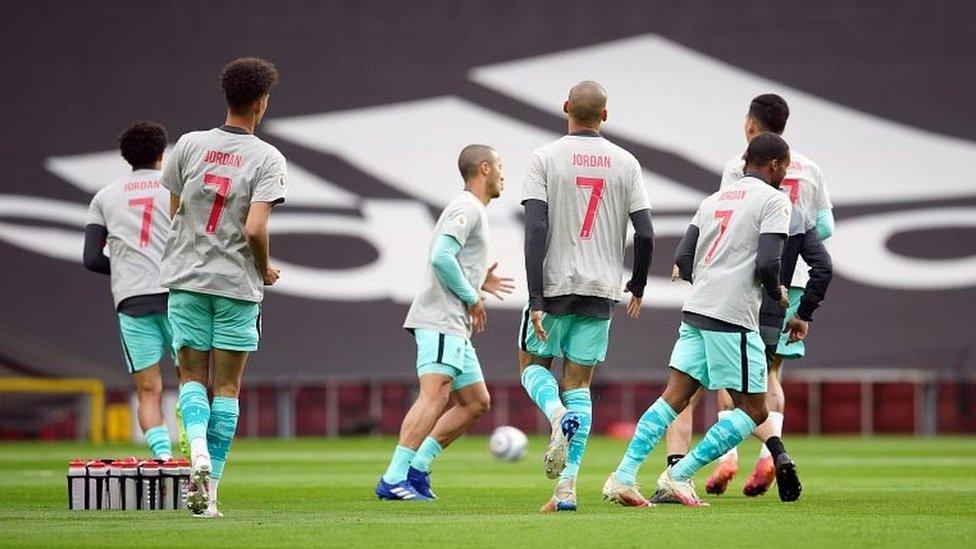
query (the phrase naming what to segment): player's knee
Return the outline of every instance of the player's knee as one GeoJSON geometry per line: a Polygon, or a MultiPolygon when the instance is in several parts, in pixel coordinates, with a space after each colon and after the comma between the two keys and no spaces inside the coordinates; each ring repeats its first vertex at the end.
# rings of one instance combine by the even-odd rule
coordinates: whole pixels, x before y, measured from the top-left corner
{"type": "Polygon", "coordinates": [[[744,403],[741,407],[744,412],[750,417],[757,426],[765,422],[768,416],[768,409],[765,402],[756,402],[744,403]]]}
{"type": "Polygon", "coordinates": [[[467,408],[471,416],[475,418],[480,418],[490,410],[491,406],[490,396],[486,395],[484,397],[476,399],[468,404],[467,408]]]}
{"type": "Polygon", "coordinates": [[[241,385],[239,380],[222,380],[215,383],[213,388],[214,396],[237,398],[239,395],[241,385]]]}
{"type": "Polygon", "coordinates": [[[149,377],[136,377],[136,389],[140,398],[153,397],[158,397],[162,392],[162,380],[157,378],[149,377]]]}

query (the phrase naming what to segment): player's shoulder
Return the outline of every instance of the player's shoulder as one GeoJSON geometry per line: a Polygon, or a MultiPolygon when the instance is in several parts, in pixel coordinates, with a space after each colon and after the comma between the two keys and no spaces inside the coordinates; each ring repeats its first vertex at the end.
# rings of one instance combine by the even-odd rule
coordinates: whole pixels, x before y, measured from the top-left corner
{"type": "Polygon", "coordinates": [[[602,139],[609,151],[616,161],[621,163],[625,167],[633,167],[640,168],[640,162],[630,151],[608,139],[604,137],[602,139]]]}
{"type": "Polygon", "coordinates": [[[790,151],[791,163],[790,170],[805,174],[809,174],[819,181],[822,177],[822,172],[818,164],[809,157],[796,150],[791,149],[790,151]]]}
{"type": "Polygon", "coordinates": [[[285,158],[278,148],[257,136],[255,136],[255,148],[262,156],[266,157],[269,161],[281,163],[285,163],[285,158]]]}
{"type": "Polygon", "coordinates": [[[744,170],[745,161],[741,153],[740,154],[734,155],[726,162],[722,173],[731,174],[738,174],[740,178],[744,170]]]}

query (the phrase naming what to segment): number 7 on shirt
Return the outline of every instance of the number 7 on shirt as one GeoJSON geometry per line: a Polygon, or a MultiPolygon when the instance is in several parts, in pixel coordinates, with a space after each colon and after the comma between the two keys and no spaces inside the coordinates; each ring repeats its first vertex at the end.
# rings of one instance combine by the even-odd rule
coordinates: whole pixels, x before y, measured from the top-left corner
{"type": "Polygon", "coordinates": [[[715,252],[718,246],[727,232],[728,225],[735,210],[716,210],[714,213],[714,218],[720,220],[719,233],[706,254],[704,260],[706,264],[711,263],[715,252]]]}
{"type": "Polygon", "coordinates": [[[586,212],[584,218],[582,227],[579,235],[582,240],[587,240],[591,238],[593,226],[595,222],[597,210],[601,201],[605,183],[605,179],[578,176],[576,179],[576,185],[580,188],[589,188],[591,189],[586,212]]]}

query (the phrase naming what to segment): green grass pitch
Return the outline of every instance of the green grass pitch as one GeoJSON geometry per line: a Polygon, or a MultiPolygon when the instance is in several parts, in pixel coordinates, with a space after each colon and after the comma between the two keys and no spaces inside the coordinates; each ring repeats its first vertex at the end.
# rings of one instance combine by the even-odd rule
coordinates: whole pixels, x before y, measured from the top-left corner
{"type": "MultiPolygon", "coordinates": [[[[976,538],[976,438],[786,438],[804,483],[803,497],[795,504],[781,504],[774,493],[754,499],[740,495],[747,471],[742,471],[725,497],[705,497],[712,505],[701,510],[670,505],[647,509],[627,509],[605,504],[599,495],[602,483],[621,455],[626,441],[597,438],[590,441],[579,488],[580,512],[545,516],[537,511],[551,493],[552,483],[544,478],[538,459],[545,441],[533,437],[526,460],[512,464],[492,461],[484,437],[461,439],[435,462],[433,484],[441,499],[433,503],[380,502],[371,493],[395,442],[388,438],[235,441],[220,492],[225,518],[214,520],[195,519],[182,512],[66,511],[65,469],[69,458],[143,453],[143,449],[125,446],[94,448],[80,444],[0,443],[0,546],[205,547],[327,546],[580,547],[786,546],[790,547],[967,546],[976,538]]],[[[644,486],[652,486],[664,459],[659,447],[640,473],[644,486]]],[[[740,448],[744,470],[750,468],[759,445],[751,440],[740,448]]],[[[699,491],[711,466],[698,475],[699,491]]]]}

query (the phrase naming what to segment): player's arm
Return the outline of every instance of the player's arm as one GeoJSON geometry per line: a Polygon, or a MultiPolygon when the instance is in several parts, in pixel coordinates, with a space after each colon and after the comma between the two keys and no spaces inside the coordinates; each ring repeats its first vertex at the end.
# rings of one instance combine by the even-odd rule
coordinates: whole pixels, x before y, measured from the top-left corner
{"type": "Polygon", "coordinates": [[[699,227],[694,224],[690,224],[680,242],[676,250],[674,262],[678,272],[678,276],[683,280],[692,283],[692,276],[694,264],[694,257],[700,233],[699,227]]]}
{"type": "Polygon", "coordinates": [[[544,201],[536,199],[528,199],[523,202],[525,213],[524,244],[524,252],[527,283],[529,294],[529,306],[531,311],[542,311],[544,302],[544,274],[543,265],[547,253],[548,231],[548,204],[544,201]]]}
{"type": "Polygon", "coordinates": [[[786,238],[786,233],[761,233],[759,239],[756,260],[756,275],[767,295],[772,299],[783,304],[787,297],[783,294],[780,282],[780,277],[783,249],[786,238]]]}
{"type": "Polygon", "coordinates": [[[811,228],[803,237],[800,249],[800,255],[809,267],[809,280],[806,285],[800,304],[795,315],[804,321],[811,322],[813,313],[819,306],[825,297],[827,289],[832,278],[832,260],[830,255],[823,244],[822,239],[816,228],[811,228]]]}
{"type": "Polygon", "coordinates": [[[265,285],[273,285],[279,277],[281,271],[271,267],[269,250],[270,242],[268,231],[268,223],[274,202],[251,202],[245,225],[245,234],[247,243],[253,255],[256,268],[264,280],[265,285]]]}
{"type": "Polygon", "coordinates": [[[461,265],[457,259],[457,255],[461,250],[462,246],[454,237],[446,234],[439,234],[436,239],[431,249],[429,261],[437,277],[443,285],[453,293],[467,306],[471,306],[478,302],[480,298],[478,291],[473,287],[464,275],[461,265]]]}
{"type": "Polygon", "coordinates": [[[630,292],[632,296],[631,302],[628,307],[628,314],[633,318],[638,318],[640,313],[642,300],[647,281],[648,272],[652,261],[654,238],[653,226],[650,209],[646,208],[630,213],[630,220],[635,230],[634,241],[634,259],[632,276],[625,286],[625,291],[630,292]]]}
{"type": "Polygon", "coordinates": [[[832,209],[830,208],[824,208],[816,212],[816,227],[819,237],[823,240],[829,238],[834,234],[835,222],[832,209]]]}
{"type": "Polygon", "coordinates": [[[85,267],[89,270],[98,273],[109,275],[111,271],[109,258],[104,255],[103,251],[108,235],[108,229],[103,225],[93,223],[86,225],[83,255],[83,262],[85,267]]]}
{"type": "Polygon", "coordinates": [[[169,210],[170,214],[170,218],[174,218],[179,208],[181,199],[179,195],[172,193],[170,195],[170,206],[169,210]]]}

